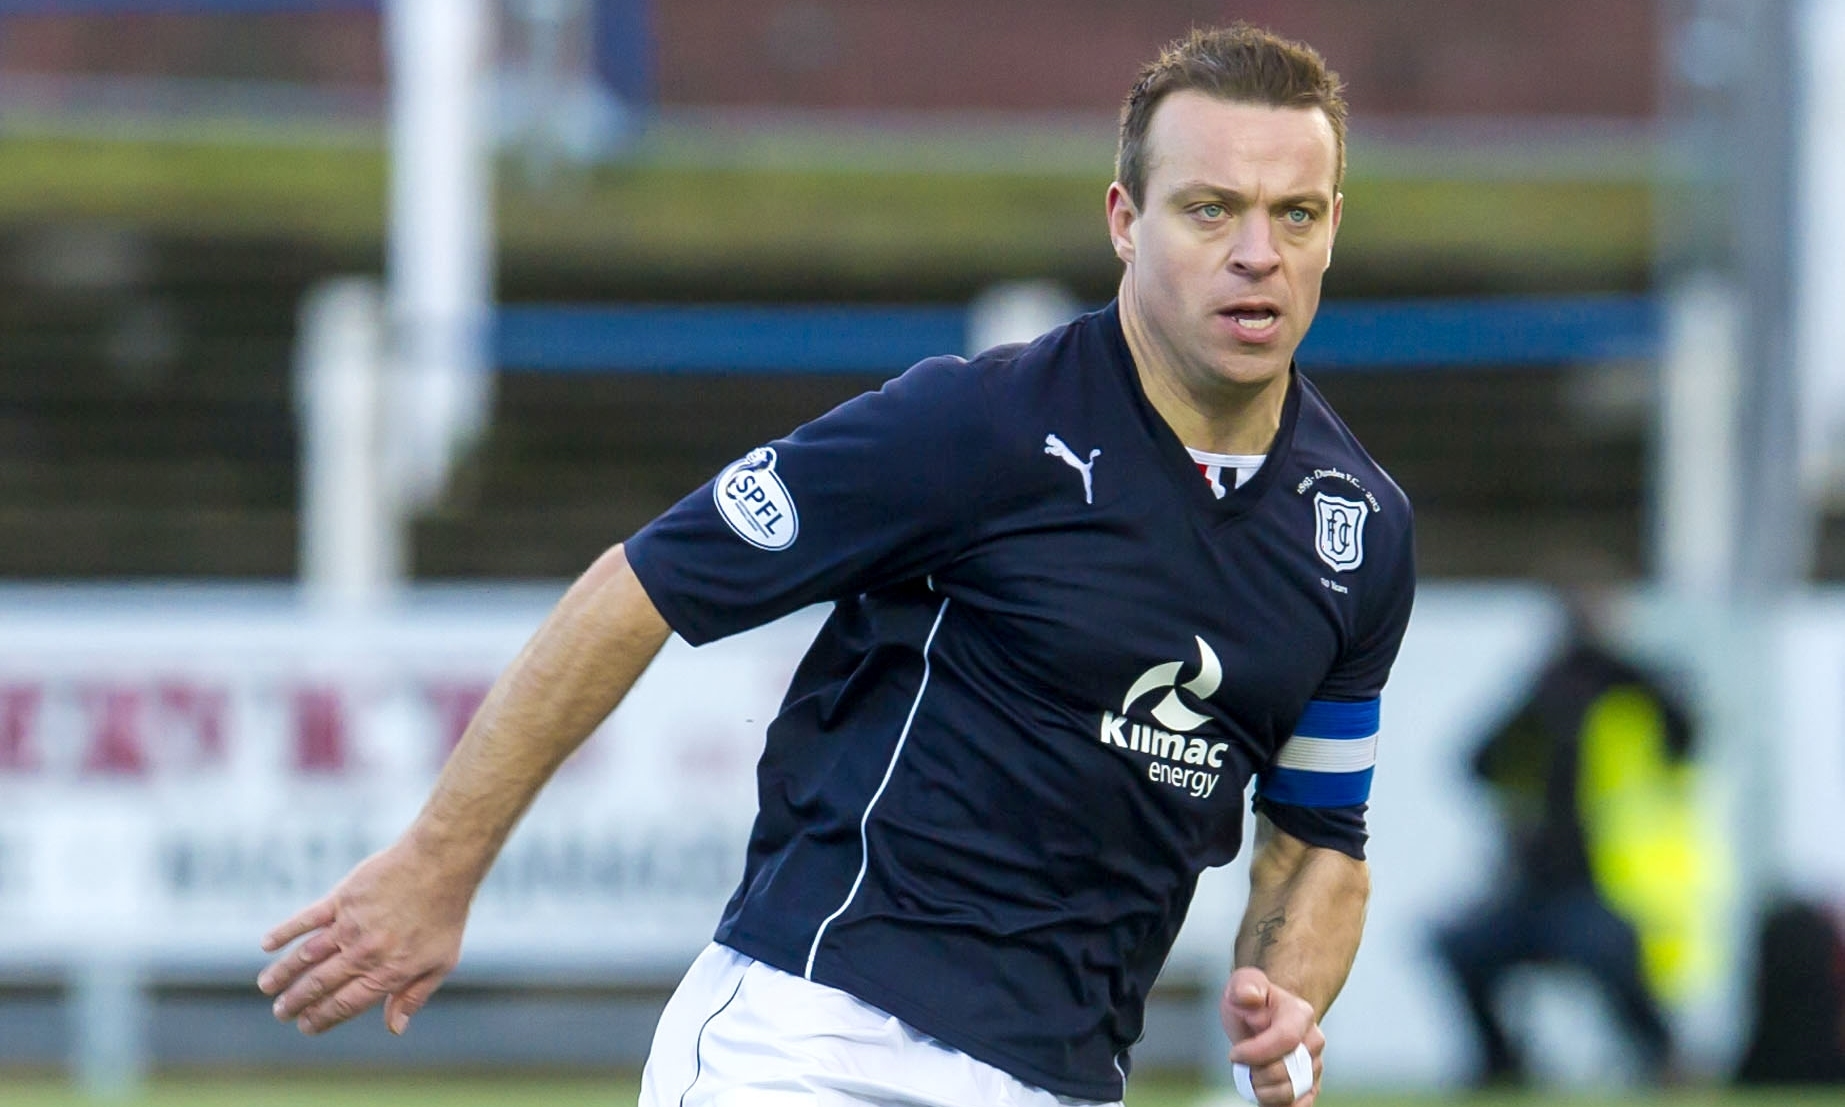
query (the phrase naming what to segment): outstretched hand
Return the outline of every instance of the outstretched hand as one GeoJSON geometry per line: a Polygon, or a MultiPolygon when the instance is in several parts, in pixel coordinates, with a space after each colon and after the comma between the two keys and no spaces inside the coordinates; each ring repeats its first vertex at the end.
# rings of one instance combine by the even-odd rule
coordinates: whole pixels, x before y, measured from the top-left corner
{"type": "Polygon", "coordinates": [[[261,944],[265,952],[276,953],[300,937],[306,939],[268,965],[258,976],[258,988],[276,998],[273,1011],[280,1022],[294,1021],[304,1033],[317,1035],[385,1001],[385,1025],[399,1035],[456,964],[473,889],[442,878],[437,866],[404,840],[358,864],[327,896],[269,932],[261,944]]]}
{"type": "Polygon", "coordinates": [[[1234,971],[1220,1001],[1220,1018],[1232,1044],[1232,1061],[1248,1066],[1257,1101],[1267,1107],[1311,1107],[1317,1098],[1322,1067],[1321,1058],[1326,1042],[1311,1004],[1269,980],[1262,970],[1245,966],[1234,971]],[[1305,1046],[1313,1062],[1313,1088],[1296,1100],[1292,1080],[1286,1068],[1286,1058],[1299,1046],[1305,1046]]]}

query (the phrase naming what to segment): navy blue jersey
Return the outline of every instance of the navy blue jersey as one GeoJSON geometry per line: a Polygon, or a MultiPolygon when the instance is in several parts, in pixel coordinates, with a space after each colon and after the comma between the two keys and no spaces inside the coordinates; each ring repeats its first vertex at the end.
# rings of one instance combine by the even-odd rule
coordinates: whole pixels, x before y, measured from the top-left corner
{"type": "Polygon", "coordinates": [[[1410,505],[1304,378],[1294,373],[1269,459],[1244,486],[1219,499],[1141,389],[1113,305],[1025,345],[928,362],[740,460],[630,540],[626,553],[646,591],[675,630],[696,645],[826,600],[834,609],[796,672],[758,767],[759,805],[743,876],[715,938],[756,959],[855,994],[955,1048],[1056,1093],[1095,1100],[1120,1098],[1150,989],[1186,913],[1199,872],[1232,859],[1241,842],[1246,784],[1257,776],[1258,803],[1282,830],[1361,857],[1381,691],[1409,617],[1413,588],[1410,505]]]}

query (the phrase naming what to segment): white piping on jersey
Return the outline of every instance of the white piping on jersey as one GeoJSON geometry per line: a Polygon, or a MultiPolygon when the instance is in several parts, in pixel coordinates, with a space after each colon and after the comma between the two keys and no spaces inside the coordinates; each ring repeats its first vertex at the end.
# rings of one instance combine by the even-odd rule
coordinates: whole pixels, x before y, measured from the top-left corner
{"type": "Polygon", "coordinates": [[[1373,767],[1375,763],[1378,738],[1376,734],[1360,739],[1329,739],[1294,735],[1283,746],[1276,760],[1276,767],[1317,772],[1354,772],[1373,767]]]}
{"type": "Polygon", "coordinates": [[[908,738],[917,712],[928,685],[931,673],[930,653],[933,642],[950,602],[945,596],[923,646],[924,669],[920,683],[881,782],[869,801],[861,818],[860,833],[862,854],[860,869],[845,899],[818,927],[807,958],[803,975],[807,980],[812,981],[815,958],[827,928],[846,911],[856,896],[867,873],[869,861],[868,824],[872,812],[889,783],[908,738]]]}

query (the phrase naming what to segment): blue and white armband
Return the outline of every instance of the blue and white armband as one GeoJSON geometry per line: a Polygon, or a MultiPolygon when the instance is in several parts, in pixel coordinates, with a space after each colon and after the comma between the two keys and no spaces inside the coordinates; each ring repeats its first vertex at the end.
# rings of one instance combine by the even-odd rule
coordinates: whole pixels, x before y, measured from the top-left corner
{"type": "Polygon", "coordinates": [[[1292,736],[1284,743],[1272,766],[1259,776],[1258,794],[1271,802],[1311,808],[1351,807],[1367,802],[1375,766],[1381,702],[1376,698],[1362,701],[1309,700],[1292,736]]]}

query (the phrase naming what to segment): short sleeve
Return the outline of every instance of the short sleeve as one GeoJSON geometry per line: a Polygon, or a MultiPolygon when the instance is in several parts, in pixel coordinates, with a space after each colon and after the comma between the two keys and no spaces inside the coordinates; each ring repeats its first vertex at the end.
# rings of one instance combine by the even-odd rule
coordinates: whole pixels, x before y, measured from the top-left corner
{"type": "Polygon", "coordinates": [[[1365,815],[1378,752],[1382,693],[1406,632],[1414,597],[1413,545],[1404,502],[1406,523],[1392,551],[1397,555],[1375,579],[1374,597],[1357,636],[1323,681],[1270,765],[1259,773],[1255,806],[1278,828],[1312,846],[1331,848],[1362,860],[1367,836],[1365,815]]]}
{"type": "Polygon", "coordinates": [[[1393,536],[1392,559],[1380,567],[1383,571],[1366,583],[1365,605],[1357,633],[1314,694],[1315,700],[1350,701],[1373,699],[1380,697],[1399,651],[1411,615],[1415,593],[1415,575],[1412,526],[1408,518],[1408,502],[1402,501],[1405,520],[1399,533],[1393,536]]]}
{"type": "Polygon", "coordinates": [[[677,633],[696,645],[760,625],[804,606],[924,577],[950,561],[964,545],[978,510],[992,443],[991,421],[978,367],[953,357],[924,361],[875,392],[859,396],[781,439],[752,450],[628,540],[626,556],[655,606],[677,633]]]}
{"type": "Polygon", "coordinates": [[[1279,828],[1310,845],[1333,848],[1362,859],[1365,839],[1364,816],[1375,764],[1380,712],[1380,700],[1340,701],[1314,699],[1308,705],[1274,759],[1258,776],[1257,808],[1279,828]]]}

